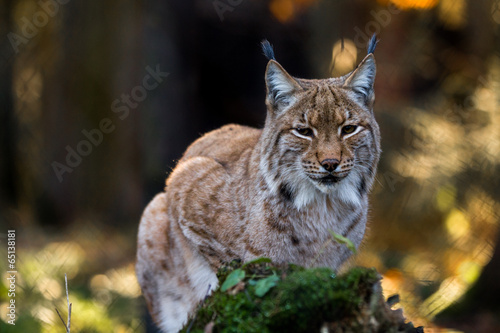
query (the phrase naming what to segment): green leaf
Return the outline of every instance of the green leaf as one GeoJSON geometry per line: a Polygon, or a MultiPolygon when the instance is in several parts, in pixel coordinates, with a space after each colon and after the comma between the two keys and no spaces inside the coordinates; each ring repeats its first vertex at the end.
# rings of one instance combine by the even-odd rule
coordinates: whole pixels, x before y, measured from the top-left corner
{"type": "Polygon", "coordinates": [[[221,287],[221,291],[224,292],[231,288],[237,284],[245,278],[245,273],[246,272],[241,269],[236,269],[229,274],[224,282],[221,287]]]}
{"type": "Polygon", "coordinates": [[[263,257],[259,257],[259,258],[254,259],[243,264],[242,267],[243,268],[244,268],[249,265],[252,264],[266,263],[270,263],[272,262],[270,258],[263,257]]]}
{"type": "Polygon", "coordinates": [[[357,253],[356,247],[355,246],[353,242],[347,238],[339,234],[338,234],[331,230],[329,230],[329,231],[334,238],[334,240],[341,244],[345,244],[350,251],[355,254],[357,253]]]}
{"type": "Polygon", "coordinates": [[[277,285],[278,281],[280,281],[279,277],[275,275],[272,275],[258,281],[256,285],[255,292],[255,293],[258,297],[262,297],[263,296],[272,288],[277,285]]]}
{"type": "Polygon", "coordinates": [[[256,285],[258,281],[253,279],[251,279],[247,281],[248,284],[252,286],[256,285]]]}

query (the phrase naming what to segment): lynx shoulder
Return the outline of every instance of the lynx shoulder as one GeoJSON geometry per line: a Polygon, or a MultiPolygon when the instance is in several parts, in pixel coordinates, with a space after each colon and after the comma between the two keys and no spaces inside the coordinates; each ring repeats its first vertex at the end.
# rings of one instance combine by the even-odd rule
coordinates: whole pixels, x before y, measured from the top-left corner
{"type": "Polygon", "coordinates": [[[145,209],[139,227],[136,273],[150,312],[162,332],[176,332],[180,330],[199,301],[209,292],[217,287],[216,271],[221,264],[236,259],[247,261],[262,256],[271,258],[275,263],[293,263],[305,266],[326,266],[337,269],[351,254],[345,245],[332,241],[331,231],[346,237],[359,247],[366,228],[368,205],[368,194],[373,182],[380,153],[380,133],[373,113],[375,68],[373,52],[376,42],[372,39],[368,54],[355,70],[342,77],[317,80],[298,79],[290,76],[275,59],[271,46],[265,41],[262,48],[270,60],[265,71],[267,116],[263,130],[236,125],[228,125],[204,135],[190,146],[167,179],[165,192],[158,194],[145,209]]]}

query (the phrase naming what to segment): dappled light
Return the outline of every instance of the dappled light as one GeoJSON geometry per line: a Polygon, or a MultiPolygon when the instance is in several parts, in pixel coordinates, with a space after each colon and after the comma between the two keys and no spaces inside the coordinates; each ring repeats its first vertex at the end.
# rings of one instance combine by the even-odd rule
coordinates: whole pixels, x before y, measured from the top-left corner
{"type": "MultiPolygon", "coordinates": [[[[84,230],[74,229],[76,236],[72,241],[59,240],[50,242],[42,248],[24,248],[18,264],[18,299],[23,300],[19,303],[20,325],[27,321],[30,316],[36,320],[39,324],[37,332],[46,333],[59,332],[61,323],[54,309],[64,310],[66,299],[64,280],[64,274],[67,274],[69,282],[69,298],[73,305],[72,318],[72,328],[77,332],[137,332],[142,330],[143,324],[140,318],[140,290],[135,275],[133,264],[129,262],[130,249],[124,249],[122,260],[129,263],[110,269],[106,268],[108,257],[100,263],[90,256],[93,252],[88,246],[95,248],[103,246],[102,233],[94,230],[94,238],[96,242],[92,244],[87,244],[84,230]],[[104,273],[94,273],[100,270],[104,273]],[[94,264],[88,265],[93,260],[94,264]]],[[[1,302],[0,313],[5,319],[6,303],[1,302]]],[[[107,241],[120,243],[119,238],[108,235],[107,241]]],[[[7,287],[3,284],[6,279],[0,283],[0,289],[7,287]]],[[[5,254],[2,248],[1,255],[5,254]]],[[[5,272],[5,267],[0,266],[5,272]]]]}
{"type": "Polygon", "coordinates": [[[275,18],[282,23],[285,23],[291,20],[310,6],[314,4],[318,0],[271,0],[269,3],[269,9],[275,18]]]}
{"type": "Polygon", "coordinates": [[[380,3],[385,4],[391,3],[398,7],[398,8],[406,10],[411,9],[430,9],[436,6],[439,2],[439,0],[378,0],[380,3]]]}
{"type": "Polygon", "coordinates": [[[338,41],[333,45],[332,54],[332,58],[330,66],[331,76],[336,77],[352,70],[355,68],[357,59],[357,50],[356,46],[352,40],[348,39],[343,39],[338,41]]]}

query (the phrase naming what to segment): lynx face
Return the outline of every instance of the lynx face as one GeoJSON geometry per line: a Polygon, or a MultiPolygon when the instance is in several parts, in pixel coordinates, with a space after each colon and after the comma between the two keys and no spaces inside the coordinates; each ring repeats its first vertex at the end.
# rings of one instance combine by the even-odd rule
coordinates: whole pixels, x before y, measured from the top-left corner
{"type": "Polygon", "coordinates": [[[362,195],[369,187],[379,155],[378,127],[373,115],[372,108],[374,99],[373,90],[373,81],[375,74],[375,63],[372,55],[368,55],[356,70],[346,77],[322,80],[308,80],[292,78],[279,64],[271,60],[268,66],[266,78],[268,90],[268,120],[266,126],[271,129],[268,133],[272,136],[267,149],[268,156],[261,165],[268,175],[268,184],[280,191],[285,191],[294,201],[296,206],[300,208],[317,199],[320,194],[332,195],[336,194],[345,201],[358,204],[362,195]]]}

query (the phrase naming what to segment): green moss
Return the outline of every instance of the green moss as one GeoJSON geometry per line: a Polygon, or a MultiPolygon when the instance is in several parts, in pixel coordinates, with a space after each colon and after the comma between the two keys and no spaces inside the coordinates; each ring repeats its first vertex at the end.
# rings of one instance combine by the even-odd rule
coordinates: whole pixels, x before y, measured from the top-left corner
{"type": "Polygon", "coordinates": [[[269,324],[274,328],[283,328],[289,331],[295,330],[296,332],[319,331],[323,323],[337,320],[351,314],[360,304],[364,295],[359,291],[368,288],[368,284],[373,284],[379,280],[375,271],[358,269],[351,271],[347,276],[336,277],[334,272],[327,268],[314,268],[290,274],[287,279],[283,280],[278,290],[276,300],[269,300],[276,305],[275,314],[269,324]]]}
{"type": "Polygon", "coordinates": [[[405,323],[400,312],[390,310],[383,299],[379,282],[380,278],[375,269],[355,268],[344,275],[338,277],[330,268],[316,268],[306,269],[292,265],[281,267],[272,266],[268,259],[242,265],[236,261],[224,266],[218,273],[219,285],[231,286],[224,292],[219,289],[210,296],[199,309],[195,317],[184,328],[183,332],[203,332],[208,323],[213,326],[212,332],[319,332],[322,327],[327,327],[329,332],[422,332],[405,323]]]}

